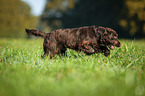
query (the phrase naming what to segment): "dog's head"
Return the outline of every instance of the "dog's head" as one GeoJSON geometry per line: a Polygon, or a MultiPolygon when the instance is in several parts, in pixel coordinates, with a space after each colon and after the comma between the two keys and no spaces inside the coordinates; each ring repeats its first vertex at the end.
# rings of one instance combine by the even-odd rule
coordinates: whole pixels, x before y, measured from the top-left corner
{"type": "Polygon", "coordinates": [[[100,38],[102,38],[100,40],[102,45],[107,46],[112,50],[114,49],[114,45],[116,47],[120,47],[121,45],[120,41],[118,39],[118,33],[117,35],[116,31],[112,30],[114,29],[101,27],[101,29],[102,33],[100,38]]]}

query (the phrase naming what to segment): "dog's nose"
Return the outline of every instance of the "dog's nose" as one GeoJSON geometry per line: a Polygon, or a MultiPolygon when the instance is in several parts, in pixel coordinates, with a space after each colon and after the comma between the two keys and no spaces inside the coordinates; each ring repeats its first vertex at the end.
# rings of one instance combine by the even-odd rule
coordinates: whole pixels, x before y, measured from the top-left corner
{"type": "Polygon", "coordinates": [[[115,46],[117,47],[121,47],[121,43],[119,41],[115,41],[115,46]]]}

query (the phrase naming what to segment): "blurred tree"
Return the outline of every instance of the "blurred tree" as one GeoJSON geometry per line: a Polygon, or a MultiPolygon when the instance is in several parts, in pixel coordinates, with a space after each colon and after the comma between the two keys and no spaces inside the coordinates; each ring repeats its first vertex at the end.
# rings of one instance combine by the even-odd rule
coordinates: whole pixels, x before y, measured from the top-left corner
{"type": "Polygon", "coordinates": [[[0,37],[24,37],[25,35],[24,28],[29,27],[35,27],[37,23],[37,21],[36,17],[32,16],[30,12],[30,7],[25,3],[20,0],[8,0],[10,1],[5,0],[1,0],[0,3],[0,29],[1,29],[0,33],[0,37]]]}
{"type": "Polygon", "coordinates": [[[64,28],[68,28],[90,25],[98,25],[110,27],[116,30],[120,37],[128,38],[135,37],[145,37],[145,0],[48,0],[48,4],[47,2],[43,15],[41,17],[41,25],[43,26],[42,30],[45,26],[48,28],[47,26],[54,28],[54,29],[62,27],[64,28]]]}
{"type": "Polygon", "coordinates": [[[124,31],[129,32],[129,33],[131,36],[132,37],[136,37],[140,38],[141,37],[145,37],[145,0],[126,0],[124,3],[125,6],[121,13],[122,14],[119,21],[121,26],[123,27],[124,31]]]}
{"type": "MultiPolygon", "coordinates": [[[[109,27],[114,28],[118,31],[120,31],[118,21],[119,14],[121,10],[123,7],[123,1],[125,0],[48,0],[45,10],[42,16],[41,17],[41,25],[44,27],[45,25],[47,29],[48,28],[47,26],[51,27],[54,29],[62,27],[65,28],[70,28],[82,26],[91,25],[98,25],[105,26],[109,27]],[[67,3],[62,3],[64,2],[69,2],[67,3]],[[67,7],[64,7],[65,4],[67,7]],[[69,8],[68,6],[72,5],[69,8]],[[60,8],[63,7],[65,8],[60,8]],[[59,7],[60,6],[62,7],[59,7]]],[[[42,28],[41,30],[45,28],[40,27],[41,28],[42,28]]],[[[123,34],[123,33],[124,32],[120,33],[123,34]]]]}
{"type": "Polygon", "coordinates": [[[74,9],[66,13],[63,19],[64,25],[65,26],[69,26],[73,27],[89,25],[99,25],[111,27],[116,27],[119,25],[116,23],[118,18],[118,14],[119,14],[123,6],[123,1],[125,0],[78,0],[76,3],[76,5],[74,9]],[[70,19],[66,19],[67,16],[70,19]]]}
{"type": "Polygon", "coordinates": [[[41,22],[39,24],[39,29],[43,30],[41,29],[47,30],[51,28],[54,29],[60,28],[62,26],[62,22],[61,18],[62,18],[64,14],[67,14],[65,13],[69,11],[69,10],[74,8],[75,6],[75,1],[73,0],[47,0],[48,3],[47,3],[44,11],[41,17],[41,22]]]}

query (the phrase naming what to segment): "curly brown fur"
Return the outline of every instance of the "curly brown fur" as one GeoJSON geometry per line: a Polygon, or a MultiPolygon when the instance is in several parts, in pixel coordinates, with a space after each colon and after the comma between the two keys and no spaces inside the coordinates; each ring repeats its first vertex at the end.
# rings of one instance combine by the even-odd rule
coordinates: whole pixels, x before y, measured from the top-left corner
{"type": "Polygon", "coordinates": [[[73,49],[77,51],[82,51],[88,55],[96,53],[104,53],[105,56],[107,56],[110,54],[110,50],[108,49],[114,49],[114,46],[119,47],[121,46],[121,44],[118,39],[118,35],[113,29],[109,28],[107,28],[99,26],[86,26],[88,27],[84,27],[69,29],[60,29],[53,31],[50,33],[45,33],[38,30],[31,29],[33,30],[26,29],[27,34],[29,35],[40,36],[44,38],[43,49],[44,47],[44,54],[46,55],[50,55],[50,59],[51,58],[55,56],[55,54],[59,54],[61,55],[65,54],[66,49],[68,48],[73,49]]]}

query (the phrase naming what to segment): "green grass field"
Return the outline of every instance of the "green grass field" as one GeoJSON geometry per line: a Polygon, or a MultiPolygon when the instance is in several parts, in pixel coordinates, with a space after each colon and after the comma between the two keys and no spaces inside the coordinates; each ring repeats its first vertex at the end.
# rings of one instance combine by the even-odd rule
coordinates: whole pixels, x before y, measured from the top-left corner
{"type": "Polygon", "coordinates": [[[116,48],[112,51],[110,56],[106,57],[101,54],[96,54],[88,56],[83,53],[79,53],[69,49],[67,51],[67,56],[61,57],[57,56],[51,60],[48,58],[42,58],[43,54],[43,39],[29,39],[31,40],[23,39],[0,39],[0,96],[145,96],[145,40],[121,40],[122,47],[116,48]]]}

